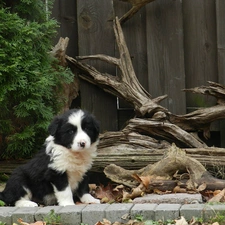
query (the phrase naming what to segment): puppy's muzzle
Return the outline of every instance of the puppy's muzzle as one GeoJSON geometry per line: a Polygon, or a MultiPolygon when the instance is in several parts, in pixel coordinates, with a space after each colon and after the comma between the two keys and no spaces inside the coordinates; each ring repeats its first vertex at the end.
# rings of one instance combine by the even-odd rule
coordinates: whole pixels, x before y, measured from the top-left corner
{"type": "Polygon", "coordinates": [[[86,144],[86,142],[85,141],[81,141],[77,144],[80,146],[78,147],[85,148],[86,144]]]}

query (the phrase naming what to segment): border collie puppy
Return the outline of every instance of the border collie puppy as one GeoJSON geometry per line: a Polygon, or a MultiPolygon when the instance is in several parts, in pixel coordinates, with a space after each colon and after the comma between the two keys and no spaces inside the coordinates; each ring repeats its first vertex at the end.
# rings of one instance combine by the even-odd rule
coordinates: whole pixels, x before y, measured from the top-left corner
{"type": "Polygon", "coordinates": [[[3,192],[0,193],[0,199],[10,206],[25,207],[32,207],[37,206],[37,203],[48,205],[58,204],[59,206],[74,205],[74,196],[78,197],[82,203],[100,203],[100,201],[89,194],[89,190],[86,173],[92,167],[93,158],[96,154],[96,150],[98,142],[99,130],[99,125],[93,116],[87,112],[77,109],[73,109],[55,118],[50,125],[48,129],[50,136],[47,138],[43,147],[34,158],[26,164],[19,167],[15,170],[9,179],[3,192]]]}

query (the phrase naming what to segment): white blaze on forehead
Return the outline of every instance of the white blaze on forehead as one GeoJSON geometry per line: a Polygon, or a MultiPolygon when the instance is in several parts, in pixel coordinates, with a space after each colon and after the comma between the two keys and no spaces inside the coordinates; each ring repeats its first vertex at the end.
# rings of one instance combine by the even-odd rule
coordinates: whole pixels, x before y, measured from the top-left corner
{"type": "Polygon", "coordinates": [[[81,110],[80,110],[76,112],[71,114],[68,119],[68,123],[69,123],[76,127],[77,128],[76,135],[75,135],[71,146],[71,150],[76,151],[86,149],[90,147],[91,145],[91,140],[87,133],[83,131],[81,124],[82,124],[82,120],[84,116],[84,112],[81,110]]]}
{"type": "Polygon", "coordinates": [[[81,128],[81,123],[83,115],[84,117],[84,112],[81,110],[80,110],[76,112],[71,114],[68,119],[68,122],[73,125],[78,127],[80,126],[81,128]]]}

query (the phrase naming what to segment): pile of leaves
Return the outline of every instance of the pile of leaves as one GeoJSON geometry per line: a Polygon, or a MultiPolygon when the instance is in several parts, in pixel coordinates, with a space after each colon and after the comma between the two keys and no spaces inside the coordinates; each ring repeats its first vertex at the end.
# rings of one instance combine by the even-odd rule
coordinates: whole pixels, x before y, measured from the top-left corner
{"type": "Polygon", "coordinates": [[[175,180],[167,181],[172,184],[169,190],[165,189],[165,185],[166,177],[154,176],[139,176],[136,174],[132,175],[134,179],[139,182],[139,186],[132,188],[128,187],[121,184],[120,185],[110,182],[106,185],[101,185],[101,183],[98,187],[95,183],[90,185],[91,194],[97,198],[101,200],[101,203],[123,203],[132,202],[135,198],[144,196],[144,195],[153,193],[156,194],[161,195],[175,193],[187,193],[192,194],[201,193],[204,202],[213,203],[221,203],[225,202],[225,189],[221,190],[208,190],[205,182],[200,185],[189,184],[188,179],[188,174],[179,175],[174,173],[175,180]],[[178,177],[183,178],[178,181],[178,177]]]}

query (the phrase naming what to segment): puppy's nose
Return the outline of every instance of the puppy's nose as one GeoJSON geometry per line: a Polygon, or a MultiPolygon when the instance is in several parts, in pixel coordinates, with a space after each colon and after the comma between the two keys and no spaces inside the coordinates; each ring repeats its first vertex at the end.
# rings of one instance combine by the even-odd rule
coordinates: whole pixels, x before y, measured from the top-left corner
{"type": "Polygon", "coordinates": [[[79,143],[80,147],[84,148],[86,143],[84,142],[86,141],[82,141],[79,143]]]}

